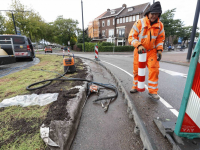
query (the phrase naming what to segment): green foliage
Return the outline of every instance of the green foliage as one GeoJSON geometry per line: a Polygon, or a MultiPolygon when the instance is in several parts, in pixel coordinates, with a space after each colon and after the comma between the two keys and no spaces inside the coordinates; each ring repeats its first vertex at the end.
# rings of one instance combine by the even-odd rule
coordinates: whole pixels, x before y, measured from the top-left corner
{"type": "MultiPolygon", "coordinates": [[[[190,39],[192,31],[192,26],[187,26],[182,28],[182,33],[181,37],[183,37],[183,41],[185,42],[185,41],[190,39]]],[[[199,37],[199,33],[198,32],[199,28],[197,26],[195,37],[199,37]]]]}
{"type": "Polygon", "coordinates": [[[63,45],[68,45],[68,41],[70,41],[70,45],[74,45],[75,44],[77,40],[76,41],[77,36],[76,38],[76,33],[78,28],[77,25],[78,27],[78,22],[77,20],[69,19],[65,19],[61,16],[58,16],[56,20],[54,21],[53,25],[54,29],[54,33],[56,37],[57,38],[56,43],[58,43],[62,45],[65,44],[63,45]]]}
{"type": "MultiPolygon", "coordinates": [[[[114,49],[115,52],[119,52],[132,51],[134,50],[134,47],[132,46],[101,46],[104,44],[99,44],[98,47],[98,51],[101,52],[113,52],[114,49]]],[[[96,44],[97,43],[93,43],[85,42],[85,51],[88,52],[94,52],[94,48],[96,44]]],[[[82,45],[82,51],[83,49],[83,43],[82,45]]]]}
{"type": "Polygon", "coordinates": [[[164,13],[162,14],[160,19],[163,24],[164,24],[165,36],[167,37],[172,36],[172,37],[176,35],[176,36],[180,36],[180,35],[182,32],[183,22],[179,19],[174,19],[175,11],[176,13],[176,8],[175,8],[171,10],[168,10],[164,13]]]}
{"type": "MultiPolygon", "coordinates": [[[[82,32],[78,35],[78,39],[77,42],[79,43],[83,43],[83,33],[82,32]]],[[[91,37],[90,39],[87,34],[84,33],[84,42],[90,42],[91,41],[91,37]]]]}
{"type": "Polygon", "coordinates": [[[178,39],[176,38],[173,42],[174,45],[178,44],[178,39]]]}
{"type": "Polygon", "coordinates": [[[103,42],[102,41],[101,46],[114,46],[114,43],[107,42],[103,42]]]}
{"type": "MultiPolygon", "coordinates": [[[[97,44],[95,43],[85,42],[85,52],[94,52],[94,46],[97,44]]],[[[84,49],[84,44],[82,44],[82,52],[84,49]]]]}
{"type": "Polygon", "coordinates": [[[76,44],[78,48],[82,49],[82,45],[84,44],[80,43],[77,43],[79,44],[76,44]]]}
{"type": "Polygon", "coordinates": [[[4,23],[5,25],[5,19],[2,15],[0,11],[0,34],[3,34],[5,29],[4,23]]]}

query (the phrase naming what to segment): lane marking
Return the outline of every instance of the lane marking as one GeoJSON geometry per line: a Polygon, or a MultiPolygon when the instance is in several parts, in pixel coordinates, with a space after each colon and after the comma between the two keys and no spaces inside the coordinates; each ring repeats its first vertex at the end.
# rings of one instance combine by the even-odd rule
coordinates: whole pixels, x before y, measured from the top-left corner
{"type": "MultiPolygon", "coordinates": [[[[162,104],[166,107],[177,117],[178,117],[179,112],[175,109],[167,102],[160,96],[160,100],[162,104]]],[[[115,65],[105,61],[100,60],[103,62],[115,67],[119,69],[127,74],[133,78],[133,75],[121,68],[115,65]]],[[[145,83],[145,87],[148,91],[148,87],[145,83]]]]}
{"type": "Polygon", "coordinates": [[[164,72],[173,76],[183,76],[181,77],[187,78],[187,74],[185,74],[173,71],[165,69],[159,68],[159,70],[164,72]]]}

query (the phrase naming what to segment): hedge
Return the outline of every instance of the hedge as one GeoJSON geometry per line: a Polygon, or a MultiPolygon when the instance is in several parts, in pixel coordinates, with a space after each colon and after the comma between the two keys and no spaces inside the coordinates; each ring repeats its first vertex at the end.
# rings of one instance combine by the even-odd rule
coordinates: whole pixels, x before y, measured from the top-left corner
{"type": "MultiPolygon", "coordinates": [[[[98,42],[98,48],[99,52],[113,52],[113,48],[114,48],[114,51],[117,52],[133,51],[134,49],[134,47],[132,46],[102,46],[105,45],[110,42],[102,42],[100,45],[98,42]]],[[[94,52],[94,46],[97,44],[95,43],[85,42],[85,51],[88,52],[94,52]]],[[[81,44],[77,44],[78,47],[78,45],[82,46],[82,51],[84,50],[83,46],[84,46],[82,43],[81,44]]],[[[112,44],[111,42],[110,45],[112,44]]]]}
{"type": "Polygon", "coordinates": [[[79,44],[76,44],[78,48],[82,49],[82,45],[84,44],[80,43],[77,43],[79,44]]]}
{"type": "Polygon", "coordinates": [[[114,43],[107,42],[98,43],[102,46],[114,46],[114,43]]]}

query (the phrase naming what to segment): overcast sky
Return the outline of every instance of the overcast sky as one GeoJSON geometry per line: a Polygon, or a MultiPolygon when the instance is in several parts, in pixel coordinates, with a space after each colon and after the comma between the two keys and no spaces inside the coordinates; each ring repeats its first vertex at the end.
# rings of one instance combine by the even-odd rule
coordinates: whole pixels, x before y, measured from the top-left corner
{"type": "MultiPolygon", "coordinates": [[[[82,28],[82,17],[81,4],[81,0],[20,0],[20,2],[28,8],[32,8],[33,9],[40,14],[43,19],[47,22],[51,22],[56,20],[57,16],[61,15],[65,18],[71,18],[75,20],[78,20],[79,24],[79,27],[82,28]]],[[[145,0],[111,0],[82,0],[83,2],[84,27],[85,28],[86,28],[89,22],[100,15],[108,9],[113,9],[118,8],[122,6],[122,4],[126,4],[127,6],[128,7],[137,5],[150,2],[151,5],[154,1],[152,0],[151,1],[145,0]]],[[[185,26],[192,25],[193,25],[193,22],[196,9],[197,1],[199,0],[160,0],[163,12],[170,9],[176,8],[175,19],[180,19],[184,22],[185,26]]],[[[0,0],[0,10],[6,10],[10,9],[10,6],[12,2],[12,0],[0,0]]],[[[199,27],[200,23],[198,23],[199,27]]]]}

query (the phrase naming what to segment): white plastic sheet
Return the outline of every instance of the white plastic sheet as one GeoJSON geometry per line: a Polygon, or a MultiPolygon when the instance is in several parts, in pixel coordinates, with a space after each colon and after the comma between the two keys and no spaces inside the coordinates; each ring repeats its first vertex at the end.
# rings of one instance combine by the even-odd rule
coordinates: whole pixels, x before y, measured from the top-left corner
{"type": "Polygon", "coordinates": [[[40,135],[43,140],[46,144],[47,145],[54,146],[55,147],[59,147],[59,145],[58,145],[53,141],[49,138],[49,127],[45,127],[45,126],[43,123],[42,126],[40,128],[40,135]]]}
{"type": "Polygon", "coordinates": [[[38,105],[43,106],[48,104],[52,102],[57,100],[58,96],[58,93],[48,93],[44,94],[37,95],[37,94],[26,95],[22,95],[14,97],[8,99],[4,99],[0,104],[0,108],[3,107],[7,107],[16,105],[20,105],[20,106],[24,107],[32,105],[38,105]]]}

